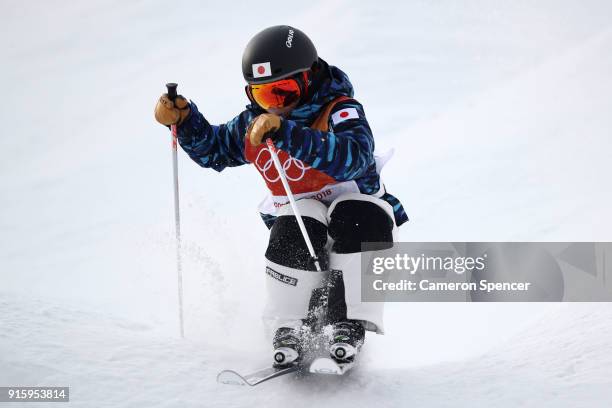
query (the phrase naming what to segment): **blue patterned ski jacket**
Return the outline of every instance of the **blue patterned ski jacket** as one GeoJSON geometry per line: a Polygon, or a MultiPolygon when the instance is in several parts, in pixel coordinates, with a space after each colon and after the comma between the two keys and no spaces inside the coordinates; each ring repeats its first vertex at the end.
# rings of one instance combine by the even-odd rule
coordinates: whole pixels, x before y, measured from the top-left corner
{"type": "MultiPolygon", "coordinates": [[[[340,102],[332,110],[330,117],[329,132],[324,132],[307,127],[314,122],[325,105],[340,96],[353,97],[353,88],[347,76],[343,71],[320,60],[322,64],[322,71],[315,83],[315,90],[307,101],[292,111],[289,117],[285,118],[275,138],[276,146],[294,158],[299,160],[339,181],[354,180],[362,194],[374,194],[380,191],[380,177],[376,170],[374,155],[374,139],[361,104],[353,99],[340,102]],[[331,119],[334,113],[347,108],[355,108],[359,118],[341,121],[334,125],[331,119]]],[[[257,116],[265,112],[255,104],[247,105],[245,110],[227,123],[220,125],[211,125],[198,110],[197,106],[190,102],[191,113],[178,128],[178,141],[185,152],[200,166],[213,169],[220,172],[226,168],[250,163],[245,156],[245,136],[248,125],[257,116]]],[[[386,192],[380,197],[393,207],[396,225],[399,226],[409,220],[399,200],[386,192]]],[[[273,224],[274,217],[261,214],[268,228],[273,224]]]]}

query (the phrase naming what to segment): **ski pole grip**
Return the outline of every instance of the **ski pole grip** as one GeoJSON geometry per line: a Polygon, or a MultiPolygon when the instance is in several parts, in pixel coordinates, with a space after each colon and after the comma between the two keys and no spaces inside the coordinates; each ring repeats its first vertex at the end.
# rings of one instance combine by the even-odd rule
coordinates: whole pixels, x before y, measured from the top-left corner
{"type": "Polygon", "coordinates": [[[170,100],[174,101],[177,96],[177,90],[178,84],[176,83],[167,83],[166,85],[167,89],[167,93],[170,100]]]}

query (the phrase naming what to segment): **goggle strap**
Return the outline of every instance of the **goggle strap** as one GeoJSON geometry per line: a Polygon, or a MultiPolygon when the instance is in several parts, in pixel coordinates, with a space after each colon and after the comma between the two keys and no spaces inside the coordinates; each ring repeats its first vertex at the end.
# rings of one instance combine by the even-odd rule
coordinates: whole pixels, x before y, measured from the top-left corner
{"type": "Polygon", "coordinates": [[[256,104],[256,102],[253,97],[251,91],[250,86],[248,83],[245,87],[245,92],[248,98],[251,102],[256,104]]]}
{"type": "Polygon", "coordinates": [[[309,87],[309,80],[308,71],[304,71],[302,74],[304,84],[303,85],[302,100],[303,102],[308,95],[309,87]]]}

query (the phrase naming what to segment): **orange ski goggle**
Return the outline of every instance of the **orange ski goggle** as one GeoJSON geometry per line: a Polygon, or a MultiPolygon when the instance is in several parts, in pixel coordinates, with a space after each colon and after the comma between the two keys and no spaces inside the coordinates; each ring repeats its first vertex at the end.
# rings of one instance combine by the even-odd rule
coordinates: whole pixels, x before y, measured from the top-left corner
{"type": "Polygon", "coordinates": [[[296,78],[288,78],[268,83],[248,85],[246,91],[250,99],[258,104],[262,108],[266,110],[273,108],[277,109],[287,107],[300,100],[303,94],[303,90],[301,85],[296,78]]]}

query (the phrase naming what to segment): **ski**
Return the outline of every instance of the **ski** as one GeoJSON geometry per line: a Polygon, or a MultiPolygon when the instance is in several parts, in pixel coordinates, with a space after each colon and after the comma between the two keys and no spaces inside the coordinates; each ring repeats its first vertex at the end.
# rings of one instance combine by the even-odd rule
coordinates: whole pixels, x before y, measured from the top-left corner
{"type": "MultiPolygon", "coordinates": [[[[310,373],[315,374],[337,375],[342,376],[355,365],[356,360],[360,347],[356,348],[349,343],[341,342],[337,342],[330,346],[329,343],[329,335],[323,330],[310,336],[303,349],[303,354],[298,362],[286,368],[268,367],[246,374],[242,374],[233,370],[223,370],[217,376],[217,383],[233,385],[243,385],[254,386],[278,377],[295,372],[302,374],[310,373]],[[333,353],[339,360],[333,359],[330,353],[333,353]],[[350,361],[341,362],[342,358],[345,358],[350,361]]],[[[283,361],[277,360],[275,355],[275,361],[283,361]]]]}
{"type": "Polygon", "coordinates": [[[230,385],[242,385],[255,386],[271,379],[285,375],[296,371],[301,368],[297,365],[293,365],[293,366],[282,368],[267,367],[247,374],[241,374],[233,370],[222,370],[217,376],[217,382],[230,385]]]}
{"type": "Polygon", "coordinates": [[[319,356],[313,359],[310,363],[298,364],[285,368],[280,368],[268,367],[246,374],[242,374],[233,370],[223,370],[217,376],[217,382],[229,385],[243,385],[254,386],[275,378],[299,371],[304,372],[306,367],[308,367],[308,372],[315,374],[338,375],[343,375],[355,365],[355,361],[344,363],[340,363],[328,357],[319,356]]]}
{"type": "Polygon", "coordinates": [[[310,373],[318,374],[337,375],[343,375],[354,366],[354,362],[340,363],[337,362],[331,358],[325,357],[319,357],[314,360],[310,365],[309,370],[310,373]]]}

